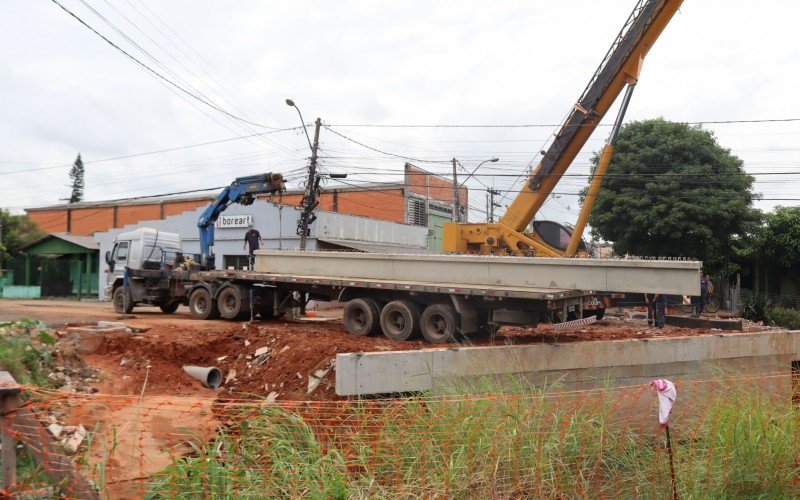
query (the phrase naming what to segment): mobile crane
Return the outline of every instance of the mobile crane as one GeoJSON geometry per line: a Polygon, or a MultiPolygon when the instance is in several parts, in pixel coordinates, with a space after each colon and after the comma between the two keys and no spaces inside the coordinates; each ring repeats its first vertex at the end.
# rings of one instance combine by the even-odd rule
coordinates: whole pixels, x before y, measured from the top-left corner
{"type": "Polygon", "coordinates": [[[587,86],[541,159],[510,206],[497,223],[445,223],[443,233],[443,251],[450,253],[500,254],[507,255],[555,257],[586,256],[586,247],[582,240],[582,234],[612,155],[617,136],[646,54],[682,4],[682,0],[638,0],[631,14],[587,86]],[[623,89],[626,91],[609,138],[602,152],[576,225],[573,230],[551,221],[535,221],[531,234],[525,231],[556,185],[623,89]]]}
{"type": "Polygon", "coordinates": [[[238,203],[245,206],[251,205],[254,201],[257,194],[280,194],[286,189],[282,173],[266,173],[236,178],[232,184],[222,190],[215,200],[208,206],[199,219],[197,225],[199,229],[201,250],[200,263],[203,269],[213,269],[214,256],[211,250],[214,244],[214,224],[222,212],[232,203],[238,203]]]}

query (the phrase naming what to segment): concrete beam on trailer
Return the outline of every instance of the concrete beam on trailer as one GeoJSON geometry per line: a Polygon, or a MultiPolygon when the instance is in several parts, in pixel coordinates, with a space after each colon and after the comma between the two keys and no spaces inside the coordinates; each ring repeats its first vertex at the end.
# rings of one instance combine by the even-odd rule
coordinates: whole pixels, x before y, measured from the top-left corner
{"type": "Polygon", "coordinates": [[[448,348],[406,351],[338,354],[336,360],[336,393],[341,396],[351,396],[413,392],[446,392],[460,388],[481,388],[488,379],[494,386],[505,383],[518,384],[521,378],[534,385],[542,388],[556,384],[566,390],[583,390],[644,384],[655,378],[674,378],[678,380],[698,380],[710,378],[722,371],[753,374],[760,373],[791,372],[793,361],[800,359],[800,331],[775,331],[764,333],[738,333],[672,338],[579,342],[510,346],[448,348]]]}
{"type": "Polygon", "coordinates": [[[424,255],[305,251],[257,250],[255,268],[257,272],[357,279],[375,279],[432,282],[457,285],[488,285],[578,290],[638,293],[656,292],[673,295],[699,295],[700,261],[635,260],[617,259],[581,259],[429,254],[424,255]]]}

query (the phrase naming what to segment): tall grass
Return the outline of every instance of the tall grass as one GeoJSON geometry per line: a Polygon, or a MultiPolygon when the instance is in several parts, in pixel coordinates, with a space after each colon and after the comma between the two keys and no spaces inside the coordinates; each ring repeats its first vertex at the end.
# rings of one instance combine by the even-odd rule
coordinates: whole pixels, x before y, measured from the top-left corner
{"type": "MultiPolygon", "coordinates": [[[[242,496],[312,498],[497,498],[528,497],[547,498],[615,496],[632,497],[666,497],[670,495],[668,456],[651,407],[637,412],[628,405],[636,399],[610,390],[556,396],[531,390],[523,394],[494,393],[475,397],[415,397],[392,401],[364,400],[291,411],[267,405],[226,430],[215,441],[197,449],[194,456],[178,459],[151,482],[149,497],[242,496]]],[[[756,390],[744,388],[730,392],[709,393],[709,401],[690,416],[675,419],[672,428],[678,493],[683,497],[747,497],[786,498],[800,495],[798,413],[790,401],[756,390]]]]}

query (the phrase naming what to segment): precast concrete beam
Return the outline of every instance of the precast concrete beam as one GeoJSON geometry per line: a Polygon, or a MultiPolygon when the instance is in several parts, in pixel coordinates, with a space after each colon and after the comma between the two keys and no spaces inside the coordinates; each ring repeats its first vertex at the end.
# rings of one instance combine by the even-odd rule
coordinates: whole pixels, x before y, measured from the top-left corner
{"type": "Polygon", "coordinates": [[[670,378],[676,381],[709,379],[719,372],[741,373],[791,373],[793,362],[800,358],[800,331],[777,331],[765,333],[741,333],[672,338],[580,342],[507,346],[448,348],[405,351],[337,354],[336,363],[336,394],[343,396],[400,393],[407,392],[448,392],[465,388],[497,387],[507,381],[514,388],[522,379],[537,387],[550,387],[556,385],[566,390],[585,390],[602,388],[608,385],[620,387],[646,383],[655,378],[670,378]]]}
{"type": "Polygon", "coordinates": [[[470,285],[543,288],[574,290],[640,293],[656,292],[673,295],[699,295],[699,287],[701,263],[696,261],[540,258],[466,255],[425,255],[305,251],[257,250],[255,268],[257,272],[338,278],[396,280],[457,285],[470,285]]]}

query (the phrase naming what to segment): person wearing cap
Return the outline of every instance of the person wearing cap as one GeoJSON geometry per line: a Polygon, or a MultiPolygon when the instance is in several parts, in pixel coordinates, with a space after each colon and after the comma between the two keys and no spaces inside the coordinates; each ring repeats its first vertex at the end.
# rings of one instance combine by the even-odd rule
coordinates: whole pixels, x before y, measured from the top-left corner
{"type": "Polygon", "coordinates": [[[244,237],[244,244],[243,249],[247,250],[249,245],[249,267],[251,271],[254,266],[254,251],[258,249],[263,242],[259,231],[255,229],[253,223],[248,223],[248,230],[244,237]]]}

